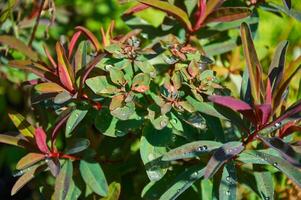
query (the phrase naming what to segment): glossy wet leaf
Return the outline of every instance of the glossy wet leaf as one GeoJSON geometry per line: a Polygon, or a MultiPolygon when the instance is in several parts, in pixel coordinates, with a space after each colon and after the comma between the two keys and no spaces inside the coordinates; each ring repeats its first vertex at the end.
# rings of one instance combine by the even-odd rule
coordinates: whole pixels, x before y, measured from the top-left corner
{"type": "Polygon", "coordinates": [[[11,48],[16,49],[18,51],[19,51],[25,55],[29,58],[35,61],[36,59],[37,61],[38,57],[37,53],[33,51],[33,50],[20,40],[13,36],[5,35],[1,35],[0,38],[0,43],[7,45],[11,48]]]}
{"type": "Polygon", "coordinates": [[[69,192],[72,180],[73,172],[73,168],[72,163],[70,160],[66,160],[56,179],[55,183],[55,187],[54,198],[57,200],[65,200],[67,195],[69,192]]]}
{"type": "Polygon", "coordinates": [[[11,195],[15,195],[23,186],[33,179],[35,175],[39,172],[39,169],[37,169],[41,166],[37,165],[31,168],[24,174],[20,177],[14,185],[11,191],[11,195]]]}
{"type": "Polygon", "coordinates": [[[285,174],[300,187],[301,187],[301,174],[300,170],[292,165],[287,161],[279,157],[257,151],[255,154],[256,156],[264,160],[268,163],[281,171],[285,174]]]}
{"type": "Polygon", "coordinates": [[[223,144],[218,142],[212,141],[207,141],[203,140],[205,141],[197,141],[185,144],[181,146],[171,150],[162,157],[162,160],[167,161],[169,161],[181,159],[191,158],[199,156],[205,153],[208,153],[218,148],[223,144]]]}
{"type": "Polygon", "coordinates": [[[224,168],[223,171],[221,180],[219,188],[219,199],[222,200],[229,200],[236,199],[237,197],[237,177],[236,173],[235,164],[232,160],[231,162],[227,163],[224,168]]]}
{"type": "Polygon", "coordinates": [[[64,91],[56,95],[54,99],[54,103],[58,104],[62,104],[65,103],[71,99],[72,99],[72,97],[70,93],[66,91],[64,91]]]}
{"type": "Polygon", "coordinates": [[[121,120],[126,120],[131,119],[129,118],[135,114],[135,106],[133,102],[132,102],[130,103],[129,103],[122,107],[116,108],[115,110],[111,111],[112,116],[113,116],[121,120]]]}
{"type": "Polygon", "coordinates": [[[98,163],[86,162],[88,161],[81,160],[80,163],[80,172],[82,177],[87,185],[96,193],[101,196],[107,196],[108,194],[108,185],[103,171],[101,167],[98,163]]]}
{"type": "Polygon", "coordinates": [[[264,137],[260,137],[260,138],[264,143],[270,147],[275,149],[276,150],[289,162],[297,166],[301,166],[301,154],[297,153],[293,148],[292,146],[285,142],[280,138],[276,137],[268,138],[264,137]]]}
{"type": "Polygon", "coordinates": [[[168,199],[170,200],[174,200],[184,192],[191,186],[192,186],[194,182],[201,178],[203,175],[204,177],[204,170],[203,166],[198,166],[192,167],[184,171],[176,177],[176,178],[169,187],[167,191],[166,191],[161,195],[160,200],[164,200],[168,199]]]}
{"type": "Polygon", "coordinates": [[[267,199],[272,200],[274,199],[274,195],[273,178],[270,172],[254,172],[255,179],[256,181],[256,185],[261,198],[263,199],[267,199]]]}
{"type": "Polygon", "coordinates": [[[230,159],[237,155],[238,154],[242,151],[243,151],[244,147],[241,142],[228,142],[214,152],[214,153],[207,164],[205,172],[205,178],[210,178],[214,176],[214,175],[220,168],[225,163],[230,159]]]}
{"type": "Polygon", "coordinates": [[[84,110],[76,109],[75,110],[71,112],[70,116],[67,121],[66,124],[66,128],[65,133],[66,137],[70,137],[72,133],[74,130],[84,118],[88,112],[88,110],[84,110]]]}

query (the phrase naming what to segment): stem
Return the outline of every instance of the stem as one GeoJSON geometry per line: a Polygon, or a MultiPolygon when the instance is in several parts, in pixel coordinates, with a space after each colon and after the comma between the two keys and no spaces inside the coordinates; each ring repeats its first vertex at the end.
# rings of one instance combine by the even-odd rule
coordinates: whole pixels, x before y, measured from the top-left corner
{"type": "Polygon", "coordinates": [[[37,17],[35,23],[31,36],[29,41],[28,46],[31,47],[33,40],[34,40],[37,29],[39,22],[41,14],[42,11],[44,6],[45,0],[42,0],[40,5],[37,17]]]}

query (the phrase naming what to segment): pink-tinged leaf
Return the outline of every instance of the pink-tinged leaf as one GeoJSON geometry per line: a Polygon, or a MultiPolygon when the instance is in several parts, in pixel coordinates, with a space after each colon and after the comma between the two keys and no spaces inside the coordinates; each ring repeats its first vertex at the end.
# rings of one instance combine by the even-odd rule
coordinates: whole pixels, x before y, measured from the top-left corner
{"type": "Polygon", "coordinates": [[[74,48],[76,43],[78,40],[82,32],[81,31],[77,31],[72,37],[72,38],[69,44],[68,51],[68,58],[70,59],[74,48]]]}
{"type": "Polygon", "coordinates": [[[93,45],[95,47],[96,51],[100,51],[102,49],[101,45],[97,39],[94,34],[87,29],[83,27],[79,26],[78,25],[75,29],[79,31],[80,31],[86,35],[86,36],[90,41],[93,45]]]}
{"type": "Polygon", "coordinates": [[[277,137],[267,138],[261,136],[260,139],[268,146],[276,150],[289,162],[296,166],[301,166],[301,154],[297,153],[293,148],[292,146],[286,143],[280,138],[277,137]]]}
{"type": "Polygon", "coordinates": [[[261,125],[265,125],[269,120],[271,116],[272,109],[270,104],[264,104],[256,106],[257,111],[258,109],[259,116],[261,120],[261,125]]]}
{"type": "Polygon", "coordinates": [[[35,135],[36,143],[40,151],[46,154],[50,152],[46,142],[47,136],[44,130],[40,127],[35,129],[35,135]]]}
{"type": "Polygon", "coordinates": [[[35,85],[36,92],[37,91],[41,93],[57,93],[61,92],[66,91],[64,88],[57,84],[56,83],[46,82],[47,83],[42,83],[35,85]]]}
{"type": "Polygon", "coordinates": [[[187,13],[180,8],[167,2],[162,1],[158,0],[138,0],[139,2],[152,7],[156,8],[165,12],[175,17],[181,21],[185,26],[187,30],[192,31],[192,26],[188,16],[187,13]]]}
{"type": "Polygon", "coordinates": [[[44,170],[43,166],[42,166],[37,165],[33,167],[28,170],[25,174],[20,177],[14,185],[11,192],[11,195],[15,195],[21,188],[35,177],[35,175],[43,170],[44,170]]]}
{"type": "Polygon", "coordinates": [[[263,87],[262,82],[262,74],[263,74],[261,65],[258,58],[253,42],[250,30],[248,25],[244,22],[241,25],[241,35],[244,52],[244,54],[246,58],[247,67],[249,75],[251,90],[252,95],[255,102],[253,103],[258,105],[261,104],[260,99],[260,94],[262,90],[263,87]]]}
{"type": "Polygon", "coordinates": [[[224,7],[226,8],[221,8],[217,9],[214,11],[208,16],[207,17],[203,23],[204,24],[210,23],[213,22],[228,22],[245,18],[251,15],[251,10],[247,8],[241,7],[224,7]]]}
{"type": "Polygon", "coordinates": [[[31,166],[44,159],[45,159],[45,155],[44,154],[36,153],[28,153],[28,154],[21,158],[17,164],[16,169],[20,170],[31,166]]]}
{"type": "Polygon", "coordinates": [[[266,89],[265,102],[267,104],[272,104],[272,90],[271,86],[270,79],[267,79],[266,89]]]}
{"type": "Polygon", "coordinates": [[[23,70],[33,73],[42,78],[44,78],[49,81],[59,83],[59,81],[57,77],[51,72],[48,71],[44,69],[41,69],[40,65],[38,65],[35,63],[31,61],[27,60],[11,60],[13,61],[9,61],[8,65],[12,67],[14,67],[23,70]]]}
{"type": "Polygon", "coordinates": [[[285,137],[293,133],[294,132],[301,132],[301,126],[294,125],[296,124],[293,122],[286,124],[280,129],[279,136],[281,138],[285,137]]]}
{"type": "Polygon", "coordinates": [[[72,67],[66,57],[65,52],[62,46],[59,42],[57,42],[56,47],[57,56],[58,62],[58,72],[61,83],[71,92],[75,90],[74,89],[73,83],[75,79],[74,76],[72,67]]]}
{"type": "Polygon", "coordinates": [[[229,96],[223,96],[215,95],[213,96],[209,96],[208,99],[213,102],[220,105],[224,106],[236,111],[241,111],[252,110],[252,107],[248,104],[242,101],[229,96]]]}
{"type": "Polygon", "coordinates": [[[144,4],[140,4],[136,5],[130,8],[124,12],[124,15],[131,15],[135,13],[139,12],[148,8],[149,8],[149,6],[144,4]]]}
{"type": "Polygon", "coordinates": [[[214,152],[214,153],[207,164],[205,171],[204,177],[207,179],[212,178],[219,169],[224,164],[230,159],[237,155],[244,150],[244,146],[239,142],[228,142],[214,152]]]}
{"type": "Polygon", "coordinates": [[[50,158],[52,159],[48,159],[47,162],[48,167],[51,173],[54,177],[57,177],[61,169],[61,165],[60,164],[59,159],[55,158],[50,158]]]}
{"type": "Polygon", "coordinates": [[[32,49],[25,44],[20,40],[12,36],[6,35],[1,35],[0,38],[0,43],[5,44],[3,45],[8,45],[9,47],[21,52],[22,53],[32,60],[36,61],[37,59],[38,61],[38,56],[36,52],[32,51],[32,49]]]}
{"type": "Polygon", "coordinates": [[[72,109],[68,109],[64,111],[61,115],[58,121],[56,122],[55,127],[52,132],[51,137],[51,147],[55,146],[54,145],[54,143],[61,128],[65,123],[68,119],[72,112],[72,109]]]}
{"type": "Polygon", "coordinates": [[[201,26],[204,19],[205,14],[206,10],[206,0],[199,0],[198,3],[198,9],[196,13],[195,12],[196,24],[194,26],[194,30],[198,30],[201,26]]]}
{"type": "Polygon", "coordinates": [[[57,69],[57,65],[50,53],[46,45],[43,45],[44,51],[48,59],[52,65],[53,70],[54,69],[57,69]]]}
{"type": "Polygon", "coordinates": [[[229,96],[223,96],[215,95],[213,96],[209,96],[208,99],[213,102],[217,104],[231,109],[232,110],[239,112],[245,117],[253,123],[256,124],[256,119],[254,114],[253,109],[250,105],[240,100],[235,99],[229,96]]]}

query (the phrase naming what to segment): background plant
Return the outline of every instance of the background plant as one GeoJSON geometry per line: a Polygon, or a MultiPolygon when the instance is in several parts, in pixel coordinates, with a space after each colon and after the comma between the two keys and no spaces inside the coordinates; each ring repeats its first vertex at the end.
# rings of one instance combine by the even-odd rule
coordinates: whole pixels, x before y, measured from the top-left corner
{"type": "MultiPolygon", "coordinates": [[[[300,77],[299,38],[296,30],[300,25],[295,19],[300,20],[296,5],[289,1],[188,1],[141,1],[123,5],[130,8],[124,12],[123,19],[131,31],[117,18],[115,23],[111,18],[102,19],[102,25],[87,16],[95,6],[86,2],[76,1],[75,6],[51,1],[36,1],[29,3],[10,1],[3,5],[1,12],[2,23],[0,41],[3,45],[1,57],[4,88],[10,88],[4,84],[13,83],[12,89],[22,88],[25,104],[18,107],[20,100],[11,103],[5,92],[2,100],[12,107],[3,107],[3,113],[7,112],[19,133],[10,132],[14,128],[2,127],[8,133],[0,135],[1,142],[25,148],[27,152],[20,153],[11,161],[4,157],[3,161],[12,165],[18,169],[14,175],[20,177],[12,189],[13,195],[26,184],[35,184],[33,198],[75,199],[79,198],[140,199],[169,199],[182,198],[205,199],[264,198],[285,198],[298,191],[300,159],[298,137],[300,117],[300,77]],[[267,16],[274,17],[288,27],[285,32],[281,29],[275,29],[276,36],[265,34],[266,29],[272,30],[267,16]],[[66,7],[85,17],[71,20],[70,27],[59,25],[67,22],[68,16],[60,9],[66,7]],[[287,38],[291,44],[290,49],[286,41],[280,43],[274,51],[277,43],[287,38]],[[47,46],[41,38],[48,35],[47,46]],[[288,177],[291,181],[287,188],[284,184],[288,177]],[[251,34],[257,38],[254,47],[251,34]],[[82,25],[82,19],[90,19],[82,25]],[[26,113],[25,117],[15,111],[26,113]]],[[[105,4],[100,1],[95,15],[107,10],[99,5],[107,5],[113,12],[115,3],[105,4]]],[[[10,156],[16,149],[6,146],[2,149],[10,156]]]]}

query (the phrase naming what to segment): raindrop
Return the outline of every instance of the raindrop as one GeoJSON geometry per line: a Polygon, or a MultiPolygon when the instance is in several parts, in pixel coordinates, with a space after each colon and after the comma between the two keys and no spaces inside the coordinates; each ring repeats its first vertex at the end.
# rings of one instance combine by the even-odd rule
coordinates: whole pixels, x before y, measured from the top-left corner
{"type": "Polygon", "coordinates": [[[270,200],[270,197],[264,197],[265,200],[270,200]]]}
{"type": "Polygon", "coordinates": [[[277,161],[276,163],[275,161],[273,164],[274,167],[277,167],[278,165],[277,161]]]}
{"type": "Polygon", "coordinates": [[[227,190],[226,193],[226,195],[230,196],[231,194],[229,190],[227,190]]]}
{"type": "Polygon", "coordinates": [[[229,176],[227,176],[226,179],[228,182],[231,182],[231,177],[229,176]]]}
{"type": "Polygon", "coordinates": [[[167,124],[166,120],[162,120],[160,123],[161,127],[165,127],[167,124]]]}
{"type": "Polygon", "coordinates": [[[277,128],[280,127],[281,123],[275,123],[275,125],[273,125],[277,128]]]}
{"type": "Polygon", "coordinates": [[[204,150],[207,150],[208,148],[205,144],[203,147],[204,150]]]}

